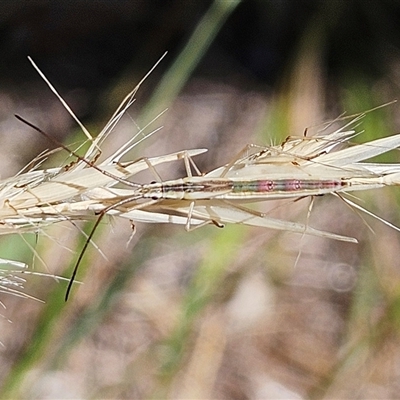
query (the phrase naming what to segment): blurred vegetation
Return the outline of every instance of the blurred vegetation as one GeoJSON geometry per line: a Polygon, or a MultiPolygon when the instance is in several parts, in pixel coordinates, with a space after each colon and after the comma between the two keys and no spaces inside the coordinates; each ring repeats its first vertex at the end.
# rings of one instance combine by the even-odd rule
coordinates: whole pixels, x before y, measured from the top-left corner
{"type": "MultiPolygon", "coordinates": [[[[71,299],[64,304],[65,284],[41,277],[28,277],[27,290],[46,304],[8,296],[0,299],[7,307],[2,313],[14,323],[2,321],[1,398],[397,398],[400,380],[399,315],[400,292],[399,233],[371,218],[362,219],[336,198],[317,198],[308,223],[315,227],[357,237],[361,244],[357,245],[239,226],[205,227],[188,234],[180,226],[140,226],[128,247],[129,223],[109,220],[96,235],[95,241],[107,257],[106,261],[94,247],[88,251],[71,299]]],[[[301,135],[306,127],[314,134],[322,122],[346,114],[364,111],[398,97],[400,82],[400,3],[391,1],[171,1],[53,2],[15,2],[3,5],[0,20],[1,73],[0,77],[2,176],[14,173],[50,143],[35,137],[11,117],[19,112],[59,138],[75,143],[80,132],[25,59],[30,54],[91,131],[99,130],[115,107],[166,50],[168,55],[143,86],[130,115],[143,125],[168,106],[168,113],[154,125],[164,125],[164,130],[138,147],[136,157],[198,147],[210,148],[209,154],[199,159],[199,167],[205,171],[228,162],[248,143],[266,144],[279,142],[289,135],[301,135]]],[[[47,237],[27,237],[51,273],[68,276],[85,239],[81,233],[67,225],[48,228],[47,237]]],[[[369,113],[359,130],[366,130],[357,140],[365,141],[399,131],[398,104],[369,113]]],[[[390,188],[362,195],[362,205],[398,225],[399,190],[390,188]]],[[[0,256],[25,261],[37,270],[45,269],[22,239],[4,236],[0,243],[0,256]]],[[[305,200],[275,209],[276,217],[306,221],[308,205],[305,200]]],[[[115,132],[115,142],[131,136],[136,126],[129,117],[115,132]]],[[[175,171],[159,169],[162,176],[184,171],[175,171]]],[[[386,161],[399,162],[397,153],[386,161]]]]}

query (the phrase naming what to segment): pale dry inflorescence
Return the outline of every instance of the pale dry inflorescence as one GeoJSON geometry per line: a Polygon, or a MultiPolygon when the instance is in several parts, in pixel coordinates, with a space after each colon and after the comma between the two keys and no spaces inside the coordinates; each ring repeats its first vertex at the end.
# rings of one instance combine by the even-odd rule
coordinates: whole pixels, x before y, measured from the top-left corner
{"type": "MultiPolygon", "coordinates": [[[[229,163],[202,175],[192,158],[207,151],[203,149],[184,150],[170,154],[127,161],[123,160],[130,150],[157,130],[145,135],[147,125],[112,154],[100,161],[101,147],[135,99],[135,95],[143,80],[137,86],[124,100],[100,134],[94,139],[50,83],[32,62],[43,78],[84,132],[89,142],[89,148],[82,157],[60,143],[61,148],[70,152],[73,161],[63,167],[44,169],[38,169],[48,154],[39,155],[31,164],[30,169],[0,182],[0,234],[40,232],[44,227],[58,222],[97,219],[77,262],[76,269],[100,221],[106,215],[120,216],[134,222],[182,224],[189,230],[209,224],[221,227],[226,223],[243,224],[323,237],[350,242],[358,242],[354,238],[316,229],[306,224],[273,218],[266,214],[247,207],[247,204],[273,200],[297,199],[327,194],[336,195],[352,207],[374,216],[390,226],[395,227],[344,196],[348,192],[370,189],[399,184],[400,168],[398,164],[367,163],[363,161],[387,152],[400,146],[400,134],[349,147],[348,140],[357,135],[354,127],[365,114],[356,115],[351,121],[338,129],[313,136],[289,137],[280,145],[261,148],[250,144],[229,163]],[[156,171],[156,165],[182,159],[186,169],[186,177],[164,182],[156,171]],[[142,184],[133,182],[134,176],[148,169],[158,181],[142,184]],[[193,169],[198,176],[193,176],[193,169]]],[[[50,136],[21,117],[16,117],[55,142],[50,136]]]]}

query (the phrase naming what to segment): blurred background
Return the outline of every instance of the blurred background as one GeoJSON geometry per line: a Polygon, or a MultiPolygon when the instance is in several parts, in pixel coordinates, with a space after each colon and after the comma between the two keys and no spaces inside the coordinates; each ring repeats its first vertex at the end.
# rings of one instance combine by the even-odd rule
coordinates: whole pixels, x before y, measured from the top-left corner
{"type": "MultiPolygon", "coordinates": [[[[400,233],[367,216],[361,217],[337,198],[325,196],[317,198],[308,221],[309,200],[285,203],[269,202],[275,217],[307,223],[314,227],[358,238],[358,245],[244,226],[206,227],[187,234],[181,226],[138,225],[132,241],[129,221],[108,220],[94,237],[107,260],[94,247],[88,250],[72,295],[67,303],[63,302],[67,283],[40,276],[26,276],[25,291],[43,302],[2,293],[0,398],[149,398],[196,399],[397,398],[400,388],[400,292],[400,233]]],[[[286,136],[317,132],[321,123],[345,113],[361,112],[398,98],[400,89],[400,1],[283,1],[251,0],[241,1],[119,1],[17,1],[0,4],[0,171],[2,179],[12,175],[52,144],[13,117],[17,113],[71,146],[85,139],[81,131],[26,58],[30,55],[93,135],[99,132],[120,102],[164,53],[169,52],[139,90],[138,99],[103,150],[106,155],[168,107],[168,111],[148,128],[164,128],[137,147],[131,159],[198,147],[210,149],[195,161],[204,173],[228,162],[248,143],[267,145],[285,140],[286,136]]],[[[68,225],[47,228],[46,234],[0,237],[0,256],[26,262],[34,270],[68,277],[85,239],[77,229],[68,225]]],[[[366,141],[400,132],[399,107],[396,103],[367,115],[359,129],[366,131],[355,140],[366,141]]],[[[363,206],[398,225],[399,189],[393,188],[357,195],[363,206]]],[[[159,166],[158,171],[164,179],[185,175],[183,164],[159,166]]],[[[63,158],[53,158],[45,166],[58,166],[63,158]]],[[[384,160],[399,162],[395,152],[384,160]]]]}

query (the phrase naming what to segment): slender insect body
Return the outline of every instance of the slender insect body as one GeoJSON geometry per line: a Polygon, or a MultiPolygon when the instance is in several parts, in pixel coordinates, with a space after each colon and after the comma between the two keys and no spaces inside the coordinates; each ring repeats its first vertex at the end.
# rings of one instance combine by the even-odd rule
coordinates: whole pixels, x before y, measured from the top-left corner
{"type": "Polygon", "coordinates": [[[197,200],[225,199],[232,200],[258,200],[279,199],[319,195],[344,191],[364,190],[389,185],[399,184],[400,180],[396,175],[397,179],[391,179],[395,174],[376,174],[367,170],[349,170],[334,168],[325,168],[326,172],[321,174],[326,178],[319,178],[315,164],[311,166],[310,173],[299,171],[292,165],[287,174],[283,173],[283,178],[278,178],[274,165],[271,169],[271,174],[268,174],[268,168],[264,165],[249,165],[247,169],[256,171],[257,178],[247,179],[241,168],[232,170],[223,178],[217,178],[217,174],[222,175],[223,167],[201,177],[193,177],[172,181],[144,185],[145,189],[144,197],[156,199],[197,200]]]}
{"type": "Polygon", "coordinates": [[[202,177],[188,177],[170,181],[158,182],[142,185],[141,194],[143,198],[150,198],[154,200],[160,199],[177,200],[191,200],[210,199],[231,192],[233,189],[234,185],[232,181],[228,179],[205,179],[202,177]]]}

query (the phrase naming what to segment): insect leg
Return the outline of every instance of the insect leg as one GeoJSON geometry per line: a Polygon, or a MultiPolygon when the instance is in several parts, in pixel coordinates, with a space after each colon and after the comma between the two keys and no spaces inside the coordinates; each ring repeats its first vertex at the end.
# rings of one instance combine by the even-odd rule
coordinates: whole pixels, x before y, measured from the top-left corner
{"type": "Polygon", "coordinates": [[[222,179],[227,174],[234,165],[243,160],[243,156],[245,155],[247,155],[246,156],[245,160],[250,156],[247,154],[251,148],[256,148],[265,149],[265,147],[260,146],[253,144],[247,144],[243,149],[239,151],[239,152],[225,167],[223,171],[220,176],[222,179]]]}

